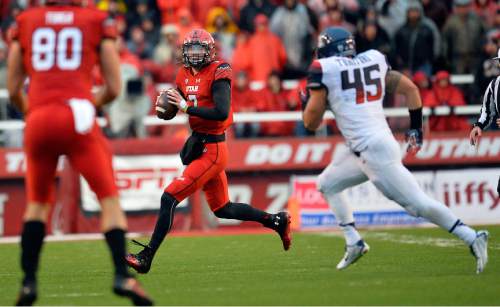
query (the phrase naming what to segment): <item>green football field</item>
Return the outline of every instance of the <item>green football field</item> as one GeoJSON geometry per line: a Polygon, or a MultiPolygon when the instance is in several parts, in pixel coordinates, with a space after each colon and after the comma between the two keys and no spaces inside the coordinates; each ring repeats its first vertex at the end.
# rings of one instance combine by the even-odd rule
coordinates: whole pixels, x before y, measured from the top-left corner
{"type": "MultiPolygon", "coordinates": [[[[278,237],[272,234],[207,237],[169,237],[158,253],[150,273],[139,277],[145,287],[158,305],[496,305],[500,304],[500,226],[486,227],[490,232],[490,260],[484,274],[475,275],[475,263],[467,248],[449,234],[436,229],[375,230],[364,232],[366,241],[371,245],[371,251],[356,264],[345,271],[338,272],[334,267],[343,254],[343,239],[335,233],[295,233],[292,249],[288,252],[283,251],[278,237]]],[[[128,305],[129,301],[114,296],[111,292],[111,261],[103,241],[49,242],[44,247],[41,273],[38,305],[128,305]]],[[[0,244],[0,253],[2,260],[0,267],[0,305],[12,305],[16,296],[21,275],[18,264],[19,249],[17,244],[0,244]]],[[[130,246],[130,250],[137,251],[138,246],[130,246]]]]}

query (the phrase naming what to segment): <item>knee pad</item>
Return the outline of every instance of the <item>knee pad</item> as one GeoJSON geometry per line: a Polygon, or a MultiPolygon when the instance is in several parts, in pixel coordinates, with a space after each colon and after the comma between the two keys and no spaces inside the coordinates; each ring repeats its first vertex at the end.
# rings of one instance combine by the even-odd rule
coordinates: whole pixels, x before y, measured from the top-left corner
{"type": "Polygon", "coordinates": [[[214,210],[214,215],[219,218],[229,219],[233,219],[234,215],[234,210],[232,205],[231,202],[228,202],[228,203],[219,209],[215,211],[214,210]]]}

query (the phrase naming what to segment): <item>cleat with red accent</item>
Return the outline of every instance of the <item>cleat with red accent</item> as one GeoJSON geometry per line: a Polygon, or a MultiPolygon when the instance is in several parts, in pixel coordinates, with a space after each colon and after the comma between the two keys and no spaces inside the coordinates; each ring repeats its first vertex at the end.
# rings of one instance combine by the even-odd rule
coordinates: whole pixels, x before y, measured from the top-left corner
{"type": "Polygon", "coordinates": [[[135,278],[131,277],[125,277],[117,276],[114,282],[113,289],[114,293],[120,296],[126,297],[132,300],[133,304],[137,306],[153,306],[153,301],[148,296],[139,283],[135,278]]]}
{"type": "Polygon", "coordinates": [[[292,238],[290,226],[291,224],[291,219],[290,215],[286,212],[279,212],[278,214],[274,215],[273,225],[273,229],[278,233],[282,241],[284,250],[286,251],[290,249],[292,238]]]}
{"type": "Polygon", "coordinates": [[[132,242],[143,247],[142,251],[136,254],[129,253],[126,258],[127,265],[135,270],[140,274],[144,274],[149,272],[152,262],[154,254],[153,250],[148,246],[141,243],[133,239],[132,242]]]}

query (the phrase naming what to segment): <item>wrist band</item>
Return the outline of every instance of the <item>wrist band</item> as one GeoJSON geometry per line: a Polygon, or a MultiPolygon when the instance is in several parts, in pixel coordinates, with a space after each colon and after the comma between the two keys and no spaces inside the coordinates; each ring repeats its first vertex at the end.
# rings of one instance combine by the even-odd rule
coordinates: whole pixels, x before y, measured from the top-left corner
{"type": "Polygon", "coordinates": [[[420,108],[412,110],[409,110],[410,116],[410,128],[413,129],[422,129],[423,122],[422,115],[422,107],[420,107],[420,108]]]}

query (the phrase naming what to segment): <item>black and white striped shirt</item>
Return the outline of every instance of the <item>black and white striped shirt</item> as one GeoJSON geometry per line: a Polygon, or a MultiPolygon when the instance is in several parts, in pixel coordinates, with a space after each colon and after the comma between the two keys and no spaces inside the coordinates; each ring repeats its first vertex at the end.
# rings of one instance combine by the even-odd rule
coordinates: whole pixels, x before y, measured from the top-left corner
{"type": "Polygon", "coordinates": [[[499,114],[500,106],[500,76],[496,77],[498,78],[492,80],[489,84],[485,92],[483,99],[480,116],[478,120],[474,125],[479,127],[483,130],[489,127],[490,125],[499,114]]]}

